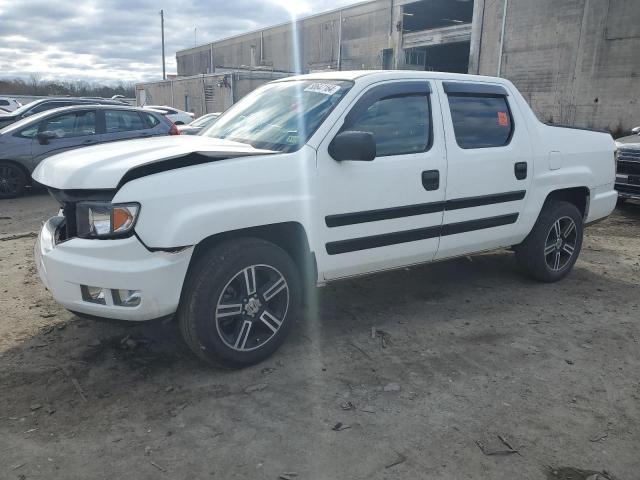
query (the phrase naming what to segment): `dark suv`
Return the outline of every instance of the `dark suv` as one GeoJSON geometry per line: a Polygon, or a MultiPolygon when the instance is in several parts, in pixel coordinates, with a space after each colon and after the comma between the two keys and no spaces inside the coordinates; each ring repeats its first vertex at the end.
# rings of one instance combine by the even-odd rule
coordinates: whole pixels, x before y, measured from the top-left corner
{"type": "Polygon", "coordinates": [[[17,121],[37,113],[57,108],[79,105],[109,105],[128,106],[122,101],[93,98],[74,98],[64,97],[62,98],[49,98],[37,100],[27,104],[9,113],[4,114],[0,114],[0,129],[1,129],[17,121]]]}
{"type": "Polygon", "coordinates": [[[615,188],[618,192],[620,200],[631,199],[640,200],[640,127],[637,127],[632,130],[632,135],[627,136],[616,140],[617,154],[617,171],[615,188]]]}
{"type": "Polygon", "coordinates": [[[30,182],[31,173],[44,158],[65,151],[82,147],[120,140],[179,134],[176,126],[160,112],[132,107],[126,107],[121,105],[98,105],[76,106],[56,109],[35,114],[0,130],[0,199],[19,196],[30,182]]]}

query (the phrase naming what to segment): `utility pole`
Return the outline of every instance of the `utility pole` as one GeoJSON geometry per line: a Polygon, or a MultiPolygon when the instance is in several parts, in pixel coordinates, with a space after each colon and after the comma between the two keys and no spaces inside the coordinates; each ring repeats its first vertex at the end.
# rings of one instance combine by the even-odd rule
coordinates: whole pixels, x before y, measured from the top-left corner
{"type": "Polygon", "coordinates": [[[160,10],[161,26],[162,50],[162,64],[163,80],[166,80],[165,54],[164,32],[164,14],[162,9],[160,10]]]}

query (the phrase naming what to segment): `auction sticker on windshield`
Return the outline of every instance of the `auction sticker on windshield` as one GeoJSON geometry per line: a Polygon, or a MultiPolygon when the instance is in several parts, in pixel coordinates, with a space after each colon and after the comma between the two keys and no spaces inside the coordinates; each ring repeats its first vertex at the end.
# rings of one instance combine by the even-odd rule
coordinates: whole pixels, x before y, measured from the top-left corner
{"type": "Polygon", "coordinates": [[[339,85],[323,83],[312,83],[303,90],[309,92],[319,93],[327,95],[332,95],[341,89],[339,85]]]}

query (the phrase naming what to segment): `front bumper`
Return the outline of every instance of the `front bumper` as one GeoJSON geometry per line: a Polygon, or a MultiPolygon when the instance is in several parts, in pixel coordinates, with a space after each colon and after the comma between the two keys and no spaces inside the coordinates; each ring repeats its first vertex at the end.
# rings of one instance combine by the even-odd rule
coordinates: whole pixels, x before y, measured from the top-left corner
{"type": "Polygon", "coordinates": [[[173,314],[177,309],[184,280],[193,250],[192,246],[175,253],[158,251],[150,252],[135,236],[114,240],[92,240],[75,238],[56,244],[56,230],[63,221],[63,217],[53,217],[44,224],[34,247],[35,260],[39,276],[56,301],[69,310],[99,317],[123,320],[138,321],[149,320],[173,314]],[[110,289],[139,290],[141,299],[137,306],[120,306],[115,304],[110,289]],[[81,285],[105,288],[105,305],[86,301],[81,292],[81,285]]]}
{"type": "Polygon", "coordinates": [[[640,199],[640,184],[636,182],[637,176],[622,174],[617,174],[616,179],[615,188],[621,198],[636,199],[640,199]]]}

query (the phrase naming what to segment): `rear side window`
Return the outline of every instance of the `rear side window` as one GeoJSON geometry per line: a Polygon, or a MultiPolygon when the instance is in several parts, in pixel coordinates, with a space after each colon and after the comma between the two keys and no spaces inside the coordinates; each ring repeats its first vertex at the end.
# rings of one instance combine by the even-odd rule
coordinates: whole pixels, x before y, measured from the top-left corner
{"type": "Polygon", "coordinates": [[[105,113],[105,129],[106,133],[112,133],[132,131],[145,129],[146,127],[137,112],[113,110],[107,110],[105,113]]]}
{"type": "Polygon", "coordinates": [[[145,113],[141,114],[145,117],[146,121],[149,126],[149,128],[152,128],[158,125],[161,122],[154,115],[147,113],[145,113]]]}
{"type": "Polygon", "coordinates": [[[464,149],[499,147],[507,145],[513,133],[513,119],[506,98],[502,96],[478,95],[462,93],[454,94],[449,93],[448,98],[456,141],[459,146],[464,149]]]}

